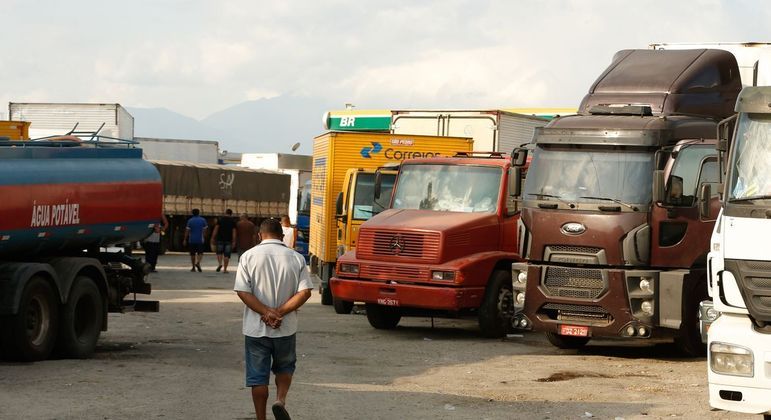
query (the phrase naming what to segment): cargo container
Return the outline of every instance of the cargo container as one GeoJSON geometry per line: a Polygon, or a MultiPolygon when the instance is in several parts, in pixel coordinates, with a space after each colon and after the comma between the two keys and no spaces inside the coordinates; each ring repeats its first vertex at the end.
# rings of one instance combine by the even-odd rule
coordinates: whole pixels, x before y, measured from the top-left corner
{"type": "Polygon", "coordinates": [[[103,136],[131,140],[134,136],[134,119],[128,111],[119,104],[83,103],[18,103],[10,102],[9,107],[9,119],[31,123],[29,134],[30,138],[37,138],[62,135],[74,129],[76,132],[91,133],[98,131],[98,135],[103,136]]]}
{"type": "MultiPolygon", "coordinates": [[[[345,226],[353,224],[354,213],[350,212],[344,215],[338,215],[336,211],[337,198],[343,187],[346,174],[349,169],[360,169],[373,173],[376,169],[389,163],[394,164],[410,158],[452,156],[458,151],[471,151],[474,142],[468,138],[413,135],[399,135],[384,133],[327,132],[314,139],[313,152],[312,192],[311,196],[310,259],[311,270],[321,278],[320,290],[322,295],[322,303],[328,305],[333,304],[333,297],[328,285],[329,280],[334,273],[337,257],[342,253],[338,244],[338,237],[342,239],[345,226]]],[[[368,197],[369,204],[360,201],[361,210],[366,206],[374,208],[374,197],[368,197]]],[[[353,230],[346,240],[355,243],[358,232],[353,230]]]]}
{"type": "Polygon", "coordinates": [[[531,115],[520,114],[499,110],[393,110],[392,115],[392,121],[391,132],[395,134],[411,134],[466,137],[472,138],[474,142],[474,151],[500,151],[509,153],[516,147],[528,143],[532,140],[535,127],[543,127],[549,122],[550,118],[531,115]]]}
{"type": "Polygon", "coordinates": [[[146,282],[147,266],[139,260],[120,253],[104,253],[104,247],[141,240],[150,234],[161,216],[161,183],[157,169],[141,158],[141,150],[135,148],[133,143],[88,143],[72,139],[57,141],[0,141],[0,225],[0,348],[6,357],[29,361],[46,359],[55,347],[60,356],[82,358],[92,354],[101,331],[107,330],[107,312],[142,311],[158,311],[158,301],[135,301],[136,293],[149,294],[152,286],[146,282]]]}
{"type": "Polygon", "coordinates": [[[226,215],[226,210],[231,209],[235,216],[244,213],[254,219],[277,217],[287,213],[290,196],[290,176],[273,171],[251,169],[234,166],[197,164],[187,162],[151,161],[160,173],[163,184],[163,202],[164,212],[170,224],[162,244],[163,248],[173,250],[184,250],[182,245],[187,220],[191,215],[192,209],[199,208],[201,216],[209,220],[209,235],[213,229],[215,218],[226,215]]]}
{"type": "Polygon", "coordinates": [[[201,140],[190,140],[142,137],[135,137],[134,140],[138,142],[143,152],[145,159],[150,160],[177,161],[205,164],[216,164],[220,163],[220,155],[219,144],[217,141],[201,140]]]}
{"type": "Polygon", "coordinates": [[[0,138],[5,138],[9,140],[24,140],[29,139],[29,129],[30,123],[23,121],[0,121],[0,138]]]}

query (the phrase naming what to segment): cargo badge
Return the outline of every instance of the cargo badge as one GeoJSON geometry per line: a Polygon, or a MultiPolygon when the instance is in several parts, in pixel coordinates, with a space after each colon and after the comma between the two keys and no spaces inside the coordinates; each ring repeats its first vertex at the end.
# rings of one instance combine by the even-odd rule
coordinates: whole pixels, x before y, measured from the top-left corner
{"type": "Polygon", "coordinates": [[[360,152],[361,156],[365,158],[369,158],[373,157],[370,155],[379,153],[382,149],[382,145],[378,142],[372,142],[372,147],[363,147],[360,152]]]}
{"type": "Polygon", "coordinates": [[[568,235],[579,235],[585,232],[586,228],[583,224],[574,222],[570,222],[562,225],[561,230],[562,233],[568,235]]]}
{"type": "Polygon", "coordinates": [[[398,255],[404,250],[404,246],[405,246],[404,242],[401,236],[397,235],[391,239],[389,246],[389,248],[393,254],[398,255]]]}

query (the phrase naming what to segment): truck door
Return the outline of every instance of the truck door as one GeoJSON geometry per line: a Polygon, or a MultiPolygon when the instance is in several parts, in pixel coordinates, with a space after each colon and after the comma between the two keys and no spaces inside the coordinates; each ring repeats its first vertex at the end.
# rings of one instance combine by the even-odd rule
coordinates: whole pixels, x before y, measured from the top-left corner
{"type": "Polygon", "coordinates": [[[714,223],[718,204],[716,196],[717,192],[718,172],[714,144],[700,144],[685,146],[678,151],[666,183],[665,198],[664,203],[654,204],[651,221],[652,235],[651,239],[652,243],[651,266],[688,268],[700,264],[701,257],[706,256],[707,247],[714,223]],[[699,217],[698,194],[701,187],[705,182],[713,185],[713,210],[708,221],[699,217]]]}
{"type": "Polygon", "coordinates": [[[355,249],[360,226],[365,222],[388,207],[395,180],[395,173],[381,171],[381,197],[376,201],[374,197],[374,189],[375,173],[359,171],[352,175],[351,182],[344,201],[347,217],[347,221],[343,235],[338,242],[339,246],[345,247],[345,251],[355,249]]]}

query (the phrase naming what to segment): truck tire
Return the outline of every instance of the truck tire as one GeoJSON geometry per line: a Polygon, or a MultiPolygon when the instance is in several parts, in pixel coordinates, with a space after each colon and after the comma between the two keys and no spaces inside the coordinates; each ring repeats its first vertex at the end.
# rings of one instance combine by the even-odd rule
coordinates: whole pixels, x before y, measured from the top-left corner
{"type": "Polygon", "coordinates": [[[350,314],[354,306],[354,302],[340,299],[333,297],[333,303],[334,309],[337,314],[350,314]]]}
{"type": "Polygon", "coordinates": [[[57,346],[57,353],[64,357],[71,358],[87,358],[93,354],[102,329],[104,312],[102,296],[96,284],[91,278],[84,276],[77,276],[74,281],[67,302],[62,309],[57,346]]]}
{"type": "Polygon", "coordinates": [[[397,308],[369,303],[365,305],[367,318],[371,326],[377,329],[394,329],[398,324],[401,318],[401,313],[397,308]]]}
{"type": "Polygon", "coordinates": [[[590,341],[590,337],[577,337],[560,335],[555,333],[545,332],[546,336],[549,342],[554,346],[561,349],[578,349],[582,348],[590,341]]]}
{"type": "Polygon", "coordinates": [[[329,281],[334,275],[335,268],[334,264],[325,263],[321,263],[320,273],[321,283],[320,282],[321,301],[322,305],[327,305],[325,306],[333,305],[334,301],[332,291],[330,286],[329,281]],[[326,284],[326,287],[323,285],[326,284]]]}
{"type": "Polygon", "coordinates": [[[481,333],[484,337],[491,338],[503,337],[508,332],[512,331],[511,322],[511,317],[513,314],[513,298],[511,282],[511,272],[502,270],[495,270],[491,275],[485,291],[484,299],[478,313],[478,322],[481,333]]]}
{"type": "Polygon", "coordinates": [[[706,289],[706,281],[700,280],[693,284],[690,288],[686,288],[683,292],[683,309],[681,326],[675,339],[675,344],[679,351],[685,355],[691,357],[702,357],[706,355],[707,346],[702,342],[701,337],[699,316],[699,305],[701,301],[707,298],[706,289]]]}
{"type": "Polygon", "coordinates": [[[331,288],[329,287],[318,286],[320,287],[321,301],[322,305],[326,305],[326,306],[334,304],[331,288]]]}
{"type": "Polygon", "coordinates": [[[23,290],[18,313],[2,318],[3,330],[3,336],[0,341],[6,356],[13,360],[26,361],[37,361],[46,359],[50,355],[55,343],[58,329],[59,309],[58,299],[52,286],[44,277],[34,276],[28,281],[23,290]]]}

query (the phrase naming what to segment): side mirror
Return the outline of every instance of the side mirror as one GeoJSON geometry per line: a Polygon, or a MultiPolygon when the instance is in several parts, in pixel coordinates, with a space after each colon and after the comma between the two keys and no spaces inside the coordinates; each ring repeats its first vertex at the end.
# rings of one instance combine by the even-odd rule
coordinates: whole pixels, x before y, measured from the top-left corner
{"type": "Polygon", "coordinates": [[[521,194],[521,190],[522,176],[521,171],[519,167],[513,167],[510,169],[510,173],[508,181],[508,190],[510,196],[519,197],[521,194]]]}
{"type": "Polygon", "coordinates": [[[652,197],[654,203],[663,203],[665,195],[665,183],[664,170],[654,170],[652,197]]]}
{"type": "Polygon", "coordinates": [[[707,183],[703,183],[700,189],[698,200],[699,200],[699,209],[700,217],[704,219],[711,219],[711,208],[710,204],[711,196],[711,185],[707,183]]]}
{"type": "Polygon", "coordinates": [[[521,167],[525,165],[528,153],[528,150],[524,148],[517,148],[512,151],[511,158],[512,166],[521,167]]]}
{"type": "Polygon", "coordinates": [[[374,198],[375,200],[379,200],[381,196],[382,190],[382,175],[379,169],[375,172],[374,187],[374,198]]]}
{"type": "Polygon", "coordinates": [[[340,217],[343,213],[343,193],[339,191],[336,201],[336,216],[340,217]]]}

